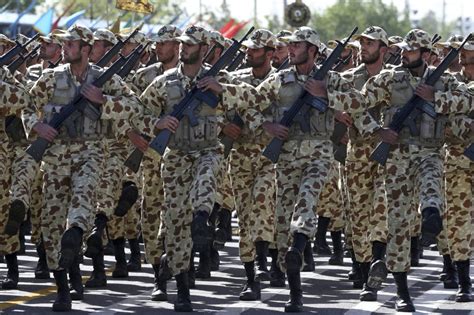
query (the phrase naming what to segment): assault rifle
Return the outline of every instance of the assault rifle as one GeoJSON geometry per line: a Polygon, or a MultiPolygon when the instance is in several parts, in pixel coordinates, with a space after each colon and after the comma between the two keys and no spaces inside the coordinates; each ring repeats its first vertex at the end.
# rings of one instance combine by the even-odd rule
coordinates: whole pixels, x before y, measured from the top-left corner
{"type": "Polygon", "coordinates": [[[143,23],[142,23],[131,33],[128,36],[125,40],[121,40],[120,38],[117,38],[118,42],[95,64],[100,67],[104,67],[112,60],[114,56],[118,54],[128,41],[134,37],[142,27],[143,23]]]}
{"type": "MultiPolygon", "coordinates": [[[[313,108],[321,112],[325,112],[327,109],[327,100],[317,97],[315,97],[306,91],[303,91],[301,95],[285,113],[283,117],[279,123],[287,127],[291,127],[294,122],[298,122],[303,132],[309,132],[310,128],[308,117],[310,109],[313,108]]],[[[313,76],[314,80],[323,80],[329,70],[331,70],[339,58],[345,47],[358,29],[357,26],[343,43],[339,41],[336,47],[328,57],[327,57],[313,76]]],[[[271,141],[264,150],[263,155],[268,158],[274,163],[277,163],[284,141],[275,137],[271,141]]]]}
{"type": "MultiPolygon", "coordinates": [[[[100,118],[100,114],[95,105],[91,105],[89,101],[81,94],[79,93],[70,103],[62,108],[59,113],[55,113],[48,124],[52,127],[58,130],[69,117],[78,112],[87,116],[94,120],[98,120],[100,118]]],[[[119,71],[126,62],[127,58],[121,55],[120,58],[98,77],[92,84],[97,87],[100,88],[119,71]]],[[[25,150],[37,162],[41,161],[45,151],[49,145],[49,141],[43,138],[39,137],[25,150]]]]}
{"type": "Polygon", "coordinates": [[[144,45],[140,45],[136,47],[132,53],[131,52],[129,56],[127,56],[127,60],[125,64],[117,73],[117,75],[121,77],[122,79],[126,77],[134,68],[139,60],[142,54],[150,43],[151,42],[149,42],[144,45]]]}
{"type": "Polygon", "coordinates": [[[35,36],[30,39],[24,44],[22,44],[16,40],[16,45],[2,56],[1,58],[0,56],[0,67],[6,65],[8,65],[10,62],[14,57],[27,51],[26,48],[29,44],[36,40],[40,35],[38,32],[35,36]]]}
{"type": "MultiPolygon", "coordinates": [[[[170,115],[176,118],[180,121],[185,117],[187,117],[192,127],[198,125],[198,121],[194,113],[195,109],[203,102],[214,109],[218,104],[218,98],[210,91],[206,91],[204,92],[195,86],[194,86],[174,108],[170,115]]],[[[203,77],[208,76],[216,76],[222,69],[228,65],[241,46],[243,41],[249,36],[254,29],[252,26],[247,33],[243,37],[240,41],[233,39],[233,44],[225,51],[214,65],[205,73],[203,77]]],[[[158,134],[150,143],[150,148],[156,151],[161,155],[163,155],[167,146],[172,133],[169,129],[163,129],[158,134]]],[[[135,149],[125,162],[125,165],[133,171],[138,171],[144,153],[137,149],[135,149]]]]}
{"type": "Polygon", "coordinates": [[[25,55],[23,54],[19,54],[19,57],[8,65],[7,67],[12,75],[13,74],[14,74],[22,64],[34,56],[40,48],[40,45],[25,55]]]}
{"type": "MultiPolygon", "coordinates": [[[[396,112],[388,127],[390,129],[398,133],[405,127],[409,128],[411,135],[415,136],[419,135],[419,131],[416,126],[415,119],[423,112],[436,119],[436,113],[432,105],[417,95],[413,95],[411,99],[401,108],[396,112]]],[[[426,79],[425,84],[432,86],[435,84],[448,68],[451,63],[457,56],[459,52],[471,37],[468,35],[459,48],[452,48],[434,71],[426,79]]],[[[382,141],[376,148],[371,155],[370,158],[384,166],[389,155],[391,144],[382,141]]]]}
{"type": "Polygon", "coordinates": [[[233,59],[227,67],[226,70],[230,72],[237,70],[242,63],[242,62],[245,57],[246,53],[243,51],[239,49],[238,52],[237,56],[233,59]]]}

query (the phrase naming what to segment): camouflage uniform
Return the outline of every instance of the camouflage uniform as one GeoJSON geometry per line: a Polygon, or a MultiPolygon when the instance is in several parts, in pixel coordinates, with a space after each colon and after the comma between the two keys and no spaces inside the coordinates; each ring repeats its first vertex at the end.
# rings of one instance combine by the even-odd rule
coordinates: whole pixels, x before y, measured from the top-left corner
{"type": "MultiPolygon", "coordinates": [[[[416,137],[410,135],[406,128],[402,130],[399,136],[398,144],[392,146],[391,153],[385,165],[385,182],[387,194],[388,220],[387,255],[387,267],[394,275],[397,286],[397,292],[399,299],[396,304],[397,309],[414,310],[408,291],[406,283],[406,273],[410,267],[410,220],[413,210],[411,203],[414,196],[423,211],[428,210],[443,211],[442,175],[443,167],[440,151],[443,140],[443,134],[430,126],[443,124],[439,117],[434,121],[424,113],[417,120],[417,127],[420,131],[420,136],[416,137]]],[[[366,104],[369,109],[381,104],[386,127],[396,110],[401,107],[412,97],[414,89],[422,78],[412,76],[408,69],[399,66],[392,69],[383,70],[380,74],[369,79],[360,93],[354,90],[335,98],[353,100],[346,103],[347,107],[354,107],[358,104],[366,104]]],[[[461,98],[465,93],[458,89],[458,82],[451,76],[445,73],[435,85],[435,104],[440,102],[441,95],[456,95],[461,98]]],[[[422,47],[431,48],[431,40],[426,32],[419,30],[412,30],[407,35],[404,42],[400,43],[403,49],[414,50],[422,47]]],[[[381,126],[373,119],[373,128],[368,127],[367,131],[372,132],[381,126]]],[[[425,77],[433,70],[428,68],[423,75],[425,77]]]]}
{"type": "MultiPolygon", "coordinates": [[[[268,139],[267,135],[252,133],[246,126],[240,136],[234,143],[230,158],[230,178],[234,194],[236,209],[239,220],[239,242],[240,258],[243,263],[255,260],[255,242],[273,242],[274,234],[273,228],[275,183],[275,168],[273,163],[261,154],[268,139]]],[[[275,37],[270,31],[260,29],[255,31],[249,39],[242,44],[246,47],[256,49],[266,47],[274,47],[275,37]]],[[[249,84],[255,87],[271,75],[275,73],[275,69],[271,69],[264,78],[255,78],[251,67],[242,70],[230,73],[235,79],[249,84]]],[[[234,116],[230,113],[229,120],[234,116]]]]}
{"type": "MultiPolygon", "coordinates": [[[[91,222],[91,218],[95,208],[95,190],[98,184],[104,156],[102,141],[105,135],[96,134],[95,130],[83,140],[74,140],[70,138],[64,125],[55,141],[45,152],[42,163],[41,168],[44,173],[43,182],[44,200],[47,200],[42,217],[42,229],[48,260],[49,267],[56,271],[59,267],[58,262],[61,236],[67,226],[76,226],[85,231],[89,229],[91,222]]],[[[68,65],[62,65],[50,71],[44,71],[39,80],[35,83],[30,92],[34,101],[23,112],[24,123],[27,134],[31,134],[36,123],[40,122],[43,118],[48,119],[58,106],[64,106],[74,97],[80,84],[71,73],[68,65]]],[[[105,125],[107,119],[130,119],[139,111],[132,93],[122,82],[118,77],[115,76],[103,86],[106,102],[101,109],[101,124],[105,125]]],[[[94,43],[92,33],[87,29],[75,25],[63,36],[67,40],[83,40],[90,44],[94,43]]],[[[88,67],[86,82],[91,82],[102,73],[102,69],[92,66],[88,67]]]]}
{"type": "MultiPolygon", "coordinates": [[[[0,228],[0,255],[14,254],[18,251],[20,246],[18,237],[18,233],[13,235],[9,235],[4,232],[6,224],[9,218],[8,210],[9,210],[11,175],[11,161],[10,156],[12,147],[5,132],[5,126],[2,126],[2,145],[0,146],[2,163],[2,169],[0,181],[1,190],[0,209],[1,213],[0,228]]],[[[0,114],[4,117],[11,115],[15,115],[19,116],[20,111],[26,106],[30,99],[24,88],[10,73],[7,67],[2,67],[0,70],[0,89],[1,93],[0,102],[0,114]]],[[[1,118],[0,123],[3,124],[5,120],[1,118]]]]}
{"type": "MultiPolygon", "coordinates": [[[[217,139],[218,124],[223,123],[223,116],[226,109],[223,104],[229,106],[240,97],[238,89],[233,85],[226,83],[230,82],[225,75],[219,75],[219,79],[223,84],[224,91],[216,109],[203,105],[199,113],[201,123],[194,128],[188,127],[187,117],[182,120],[177,131],[171,138],[168,149],[162,157],[161,173],[164,183],[166,211],[164,218],[166,228],[165,245],[170,270],[173,275],[181,274],[188,271],[192,249],[191,230],[192,213],[198,211],[211,212],[215,201],[216,185],[216,176],[218,175],[223,151],[217,139]],[[207,131],[204,133],[204,125],[207,131]]],[[[162,114],[171,112],[173,106],[181,100],[185,93],[196,81],[205,70],[204,66],[195,78],[186,77],[182,71],[182,65],[176,68],[170,69],[153,81],[140,97],[145,107],[154,115],[148,119],[144,118],[143,123],[148,125],[147,130],[141,130],[150,136],[154,135],[155,126],[162,114]]],[[[195,43],[208,43],[207,31],[199,27],[190,27],[183,36],[178,38],[182,41],[195,43]]]]}

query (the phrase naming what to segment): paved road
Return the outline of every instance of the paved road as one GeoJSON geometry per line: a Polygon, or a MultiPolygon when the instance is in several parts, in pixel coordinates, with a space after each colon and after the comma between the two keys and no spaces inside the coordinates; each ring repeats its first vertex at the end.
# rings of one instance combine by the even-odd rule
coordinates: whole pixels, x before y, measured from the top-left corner
{"type": "MultiPolygon", "coordinates": [[[[227,244],[226,250],[221,252],[221,270],[213,273],[210,280],[196,280],[196,289],[191,290],[191,297],[195,311],[202,313],[253,314],[257,315],[283,313],[283,307],[289,293],[287,288],[269,288],[265,283],[262,287],[262,300],[253,302],[239,301],[238,295],[244,283],[244,272],[238,258],[238,246],[235,240],[227,244]]],[[[378,302],[360,302],[358,298],[359,290],[352,289],[352,284],[345,279],[350,267],[350,258],[345,258],[345,266],[328,266],[327,261],[328,257],[316,257],[317,266],[315,272],[302,272],[304,296],[305,313],[332,314],[354,314],[393,313],[393,305],[395,297],[395,287],[391,278],[380,293],[378,302]]],[[[153,284],[152,268],[146,264],[141,272],[131,273],[129,279],[118,279],[108,278],[108,288],[100,290],[87,290],[83,301],[73,301],[73,314],[82,314],[96,312],[102,314],[166,314],[175,314],[172,303],[150,301],[149,297],[153,284]]],[[[442,261],[437,252],[425,250],[425,257],[421,261],[421,266],[413,269],[409,276],[409,284],[418,313],[432,314],[437,313],[457,315],[474,315],[474,303],[454,303],[455,290],[446,290],[436,278],[442,266],[442,261]]],[[[0,313],[5,314],[53,314],[50,309],[55,296],[55,287],[52,280],[34,280],[35,250],[28,242],[26,254],[19,257],[21,276],[18,290],[10,291],[0,291],[0,313]]],[[[170,281],[168,287],[170,302],[175,299],[176,289],[174,281],[170,281]]],[[[86,257],[83,269],[86,276],[91,273],[91,261],[86,257]]],[[[110,270],[113,264],[113,256],[106,256],[106,267],[110,270]]],[[[0,264],[0,277],[4,276],[6,272],[5,264],[0,264]]],[[[473,267],[470,274],[474,274],[473,267]]]]}

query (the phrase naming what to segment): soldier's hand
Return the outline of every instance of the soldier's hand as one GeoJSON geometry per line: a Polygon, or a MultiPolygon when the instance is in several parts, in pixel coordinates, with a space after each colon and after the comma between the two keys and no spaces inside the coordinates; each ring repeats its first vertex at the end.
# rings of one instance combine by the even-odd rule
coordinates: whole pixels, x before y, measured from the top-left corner
{"type": "Polygon", "coordinates": [[[340,143],[346,145],[347,145],[349,141],[349,137],[347,131],[342,138],[341,137],[340,143]]]}
{"type": "Polygon", "coordinates": [[[40,137],[45,139],[50,142],[52,142],[57,135],[58,131],[49,125],[44,123],[38,123],[34,125],[33,129],[40,137]]]}
{"type": "Polygon", "coordinates": [[[165,129],[169,129],[172,133],[175,133],[179,125],[179,120],[172,116],[165,116],[157,122],[156,127],[159,130],[165,129]]]}
{"type": "Polygon", "coordinates": [[[398,133],[388,128],[382,128],[377,131],[376,132],[377,135],[382,142],[388,143],[392,145],[397,143],[398,137],[398,133]]]}
{"type": "Polygon", "coordinates": [[[227,136],[234,140],[236,140],[240,135],[242,131],[242,130],[240,127],[233,123],[229,123],[223,128],[222,132],[227,136]]]}
{"type": "Polygon", "coordinates": [[[349,127],[350,126],[353,124],[353,121],[350,115],[346,112],[336,111],[335,114],[335,119],[340,122],[349,127]]]}
{"type": "Polygon", "coordinates": [[[223,92],[223,88],[221,84],[213,77],[207,77],[201,78],[198,82],[196,86],[204,91],[205,91],[209,90],[218,95],[222,93],[223,92]]]}
{"type": "Polygon", "coordinates": [[[263,125],[264,130],[269,134],[274,137],[275,137],[281,140],[285,140],[288,138],[289,128],[277,123],[265,122],[263,125]]]}
{"type": "Polygon", "coordinates": [[[91,102],[97,104],[104,104],[106,100],[103,94],[102,89],[88,83],[87,83],[82,86],[81,90],[81,94],[91,102]]]}
{"type": "Polygon", "coordinates": [[[149,145],[148,141],[144,138],[137,132],[134,130],[132,130],[128,132],[127,135],[132,144],[143,153],[147,151],[149,145]]]}
{"type": "Polygon", "coordinates": [[[422,84],[418,85],[414,93],[423,99],[429,102],[434,102],[434,93],[435,95],[434,87],[431,86],[426,84],[422,84]]]}
{"type": "Polygon", "coordinates": [[[327,93],[327,89],[325,81],[317,80],[311,78],[306,81],[306,82],[304,86],[305,90],[311,94],[312,95],[316,97],[328,98],[327,93]]]}

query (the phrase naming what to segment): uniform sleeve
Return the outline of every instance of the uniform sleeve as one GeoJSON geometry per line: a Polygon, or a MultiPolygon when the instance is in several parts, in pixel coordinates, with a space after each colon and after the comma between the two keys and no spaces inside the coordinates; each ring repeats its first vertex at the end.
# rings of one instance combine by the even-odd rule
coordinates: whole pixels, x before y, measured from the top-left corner
{"type": "Polygon", "coordinates": [[[140,119],[136,119],[132,121],[139,131],[152,137],[155,135],[155,127],[163,113],[166,107],[167,94],[164,82],[165,84],[166,76],[160,76],[151,83],[140,96],[140,99],[144,107],[144,113],[140,119]]]}
{"type": "Polygon", "coordinates": [[[473,123],[474,119],[468,117],[464,115],[452,115],[450,118],[450,125],[452,133],[452,134],[458,138],[463,140],[469,135],[473,132],[470,127],[471,123],[473,123]]]}
{"type": "Polygon", "coordinates": [[[26,107],[29,102],[29,96],[23,85],[14,78],[6,68],[1,68],[0,93],[0,113],[5,116],[19,113],[22,109],[26,107]]]}
{"type": "Polygon", "coordinates": [[[53,71],[45,71],[39,79],[35,82],[30,91],[30,96],[31,100],[25,108],[23,109],[22,114],[23,125],[24,125],[26,134],[29,136],[33,129],[34,125],[41,121],[41,113],[43,108],[49,101],[52,97],[55,86],[55,80],[53,71]]]}
{"type": "Polygon", "coordinates": [[[435,91],[435,99],[434,103],[436,112],[443,114],[468,113],[474,109],[474,84],[467,85],[463,83],[459,83],[452,75],[443,76],[445,82],[446,90],[444,91],[435,91]]]}

